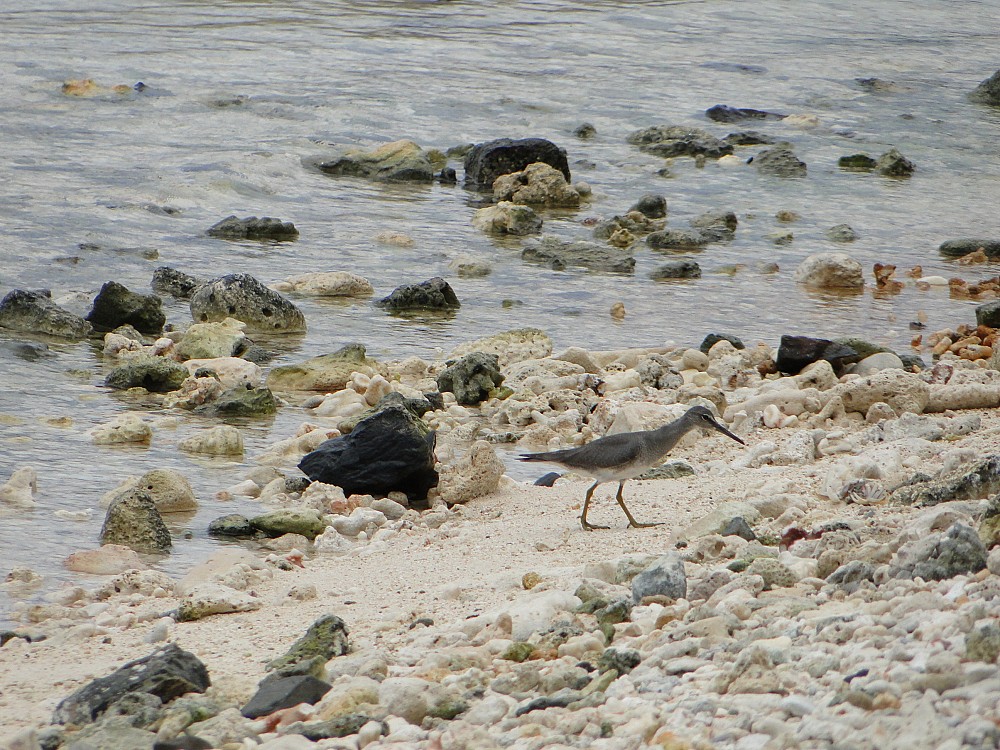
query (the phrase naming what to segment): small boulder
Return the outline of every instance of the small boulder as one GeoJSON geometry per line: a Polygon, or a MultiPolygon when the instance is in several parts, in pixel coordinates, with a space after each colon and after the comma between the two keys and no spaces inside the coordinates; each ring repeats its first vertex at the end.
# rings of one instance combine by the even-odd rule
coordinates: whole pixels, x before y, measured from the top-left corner
{"type": "Polygon", "coordinates": [[[92,333],[93,328],[90,322],[60,307],[52,301],[48,291],[36,291],[12,290],[0,302],[0,327],[19,332],[40,334],[76,340],[84,339],[92,333]]]}
{"type": "Polygon", "coordinates": [[[195,412],[212,416],[235,417],[255,417],[268,416],[276,413],[278,408],[278,400],[270,389],[265,387],[254,387],[250,384],[243,384],[226,390],[215,399],[210,402],[196,408],[195,412]]]}
{"type": "Polygon", "coordinates": [[[88,434],[96,445],[111,445],[137,443],[149,444],[152,440],[153,430],[151,426],[137,414],[131,413],[125,413],[105,424],[99,425],[91,429],[88,434]]]}
{"type": "Polygon", "coordinates": [[[825,233],[826,237],[834,242],[847,243],[852,242],[858,239],[859,235],[853,228],[846,224],[839,224],[827,229],[825,233]]]}
{"type": "Polygon", "coordinates": [[[251,518],[249,522],[251,527],[268,537],[275,538],[287,534],[299,534],[311,540],[326,530],[327,526],[317,511],[307,508],[280,508],[251,518]]]}
{"type": "Polygon", "coordinates": [[[987,239],[963,238],[943,242],[939,247],[939,252],[948,257],[961,257],[981,249],[987,257],[994,259],[1000,257],[1000,239],[987,239]]]}
{"type": "Polygon", "coordinates": [[[181,364],[171,359],[149,355],[141,355],[130,358],[112,369],[105,378],[105,386],[118,390],[140,387],[152,392],[167,392],[179,389],[188,375],[187,369],[181,364]]]}
{"type": "Polygon", "coordinates": [[[193,585],[181,601],[178,607],[176,617],[178,623],[199,620],[212,615],[254,611],[262,607],[263,602],[257,597],[217,582],[207,582],[193,585]]]}
{"type": "Polygon", "coordinates": [[[671,552],[661,556],[632,579],[632,597],[634,602],[638,604],[645,596],[661,596],[673,599],[680,599],[685,597],[687,593],[687,583],[683,560],[678,554],[671,552]]]}
{"type": "Polygon", "coordinates": [[[464,163],[466,186],[475,189],[491,189],[496,179],[500,176],[524,170],[528,165],[540,162],[560,170],[567,183],[571,178],[566,152],[548,140],[538,138],[531,138],[516,140],[504,138],[475,145],[466,155],[464,163]]]}
{"type": "Polygon", "coordinates": [[[345,654],[350,650],[347,626],[341,618],[332,614],[322,616],[311,624],[304,635],[297,640],[284,655],[268,662],[267,670],[284,670],[290,667],[308,662],[319,657],[326,661],[345,654]]]}
{"type": "Polygon", "coordinates": [[[216,278],[202,285],[191,297],[190,308],[193,319],[202,323],[223,321],[230,317],[246,323],[247,330],[274,333],[303,333],[306,329],[305,317],[295,305],[248,274],[236,273],[216,278]]]}
{"type": "Polygon", "coordinates": [[[276,391],[299,390],[312,390],[330,392],[342,390],[350,380],[353,373],[358,372],[370,376],[377,374],[380,363],[366,357],[366,348],[362,344],[351,343],[332,353],[315,357],[297,364],[283,365],[272,368],[267,377],[267,386],[276,391]]]}
{"type": "Polygon", "coordinates": [[[699,264],[692,260],[683,259],[662,264],[649,273],[649,277],[656,281],[675,279],[692,279],[701,277],[701,269],[699,264]]]}
{"type": "Polygon", "coordinates": [[[628,143],[639,147],[641,151],[668,158],[682,156],[703,156],[711,158],[718,158],[733,153],[733,146],[723,141],[702,129],[667,125],[669,126],[655,126],[635,131],[627,137],[628,143]]]}
{"type": "Polygon", "coordinates": [[[868,155],[859,153],[838,158],[838,168],[848,171],[867,172],[874,171],[877,165],[877,161],[868,155]]]}
{"type": "Polygon", "coordinates": [[[779,145],[763,151],[753,157],[752,164],[763,174],[787,178],[805,177],[807,173],[807,165],[797,157],[789,146],[783,145],[779,145]]]}
{"type": "Polygon", "coordinates": [[[440,373],[437,379],[438,389],[442,392],[450,392],[455,394],[457,402],[462,405],[477,405],[488,398],[490,392],[502,384],[504,377],[500,371],[497,354],[489,354],[482,352],[473,352],[463,357],[440,373]]]}
{"type": "Polygon", "coordinates": [[[646,239],[646,243],[653,249],[682,250],[699,248],[713,241],[710,235],[699,229],[675,229],[671,228],[655,231],[649,234],[646,239]]]}
{"type": "Polygon", "coordinates": [[[240,709],[243,716],[253,719],[269,715],[279,710],[305,703],[313,706],[331,689],[331,685],[310,675],[292,675],[287,677],[263,681],[254,696],[240,709]]]}
{"type": "Polygon", "coordinates": [[[476,210],[472,218],[472,224],[481,231],[493,234],[503,234],[521,236],[540,232],[543,224],[542,220],[529,205],[518,205],[512,201],[503,200],[495,205],[476,210]]]}
{"type": "Polygon", "coordinates": [[[429,182],[433,180],[434,168],[427,153],[417,144],[409,140],[399,140],[382,145],[369,152],[358,150],[350,151],[335,160],[318,163],[318,167],[321,172],[334,176],[349,176],[362,177],[378,181],[394,181],[429,182]]]}
{"type": "Polygon", "coordinates": [[[340,486],[346,494],[387,494],[392,491],[403,491],[411,502],[425,500],[429,489],[438,483],[438,474],[434,467],[433,433],[428,434],[424,424],[401,405],[392,405],[359,422],[348,435],[328,440],[303,458],[297,466],[312,480],[340,486]]]}
{"type": "Polygon", "coordinates": [[[388,296],[376,302],[375,305],[394,313],[413,311],[454,311],[462,306],[451,286],[442,277],[435,277],[421,283],[404,285],[398,287],[388,296]]]}
{"type": "Polygon", "coordinates": [[[727,123],[734,123],[749,119],[760,120],[779,120],[784,119],[786,115],[760,110],[749,108],[738,108],[720,104],[712,107],[706,110],[705,114],[708,119],[718,122],[727,123]]]}
{"type": "Polygon", "coordinates": [[[863,270],[860,263],[845,253],[818,253],[809,256],[799,265],[794,274],[794,278],[798,282],[814,288],[848,290],[861,290],[864,286],[863,270]]]}
{"type": "Polygon", "coordinates": [[[448,359],[455,359],[476,351],[496,354],[501,368],[505,368],[512,364],[526,360],[546,358],[552,354],[552,339],[543,331],[536,328],[522,328],[505,331],[465,343],[457,347],[448,355],[448,359]]]}
{"type": "Polygon", "coordinates": [[[203,282],[195,277],[175,269],[164,266],[154,270],[151,282],[151,287],[157,294],[166,294],[179,299],[189,299],[198,286],[203,282]]]}
{"type": "Polygon", "coordinates": [[[241,456],[244,452],[243,438],[238,428],[228,425],[219,425],[199,432],[180,441],[177,448],[189,453],[217,456],[241,456]]]}
{"type": "Polygon", "coordinates": [[[109,676],[94,680],[61,701],[56,708],[52,720],[54,724],[84,725],[95,721],[114,703],[129,693],[144,693],[156,696],[165,704],[186,693],[193,692],[203,693],[211,685],[206,667],[197,657],[172,643],[158,649],[148,656],[128,662],[109,676]]]}
{"type": "Polygon", "coordinates": [[[562,270],[571,266],[583,267],[590,270],[629,274],[634,272],[636,262],[634,256],[626,251],[601,244],[579,240],[575,241],[564,241],[554,237],[543,237],[540,242],[528,246],[522,252],[522,260],[544,264],[556,270],[562,270]]]}
{"type": "Polygon", "coordinates": [[[449,505],[463,504],[473,499],[491,494],[498,488],[501,479],[505,472],[505,466],[492,446],[484,440],[476,440],[464,458],[452,464],[443,466],[440,473],[439,492],[440,498],[449,505]]]}
{"type": "Polygon", "coordinates": [[[877,160],[875,169],[880,174],[891,177],[909,177],[915,171],[915,167],[914,163],[905,157],[895,148],[891,148],[889,151],[881,155],[877,160]]]}
{"type": "Polygon", "coordinates": [[[323,297],[368,297],[375,293],[371,283],[364,277],[345,271],[335,271],[333,272],[320,272],[304,274],[288,278],[285,282],[274,286],[281,291],[289,291],[308,296],[323,297]]]}
{"type": "Polygon", "coordinates": [[[197,501],[191,486],[186,477],[178,471],[171,469],[154,469],[136,478],[129,478],[102,498],[101,506],[109,506],[119,498],[137,489],[147,493],[152,499],[157,510],[161,513],[177,513],[197,510],[197,501]]]}
{"type": "Polygon", "coordinates": [[[780,372],[795,375],[808,365],[820,360],[825,360],[831,363],[835,370],[843,367],[848,360],[853,360],[857,358],[857,352],[853,348],[830,340],[812,337],[783,335],[780,340],[776,361],[776,366],[780,372]]]}
{"type": "Polygon", "coordinates": [[[1000,328],[1000,301],[995,300],[978,306],[975,309],[977,325],[982,326],[987,326],[993,328],[1000,328]]]}
{"type": "Polygon", "coordinates": [[[70,571],[98,575],[117,575],[123,573],[127,570],[140,570],[146,567],[136,551],[126,546],[113,544],[106,544],[97,549],[82,550],[69,555],[64,562],[65,567],[70,571]]]}
{"type": "Polygon", "coordinates": [[[299,232],[292,222],[283,222],[279,219],[268,217],[259,218],[255,216],[239,219],[235,215],[231,215],[210,227],[206,232],[210,236],[228,240],[290,241],[299,238],[299,232]]]}
{"type": "Polygon", "coordinates": [[[86,318],[97,331],[104,332],[111,331],[123,325],[131,325],[141,333],[157,335],[162,332],[166,319],[162,309],[162,302],[158,296],[139,294],[131,291],[117,282],[111,281],[104,284],[94,300],[92,309],[86,318]]]}
{"type": "Polygon", "coordinates": [[[499,176],[493,183],[493,196],[498,203],[507,201],[521,205],[538,205],[550,207],[574,208],[580,206],[581,194],[570,185],[559,170],[545,163],[539,162],[529,165],[521,171],[499,176]]]}
{"type": "Polygon", "coordinates": [[[969,94],[969,98],[972,102],[996,107],[1000,107],[1000,69],[991,76],[983,81],[969,94]]]}
{"type": "Polygon", "coordinates": [[[254,530],[248,518],[239,514],[230,514],[216,518],[209,523],[208,530],[208,535],[215,537],[248,537],[254,535],[254,530]]]}
{"type": "Polygon", "coordinates": [[[967,525],[956,522],[943,533],[934,533],[904,545],[898,550],[890,565],[890,574],[894,577],[913,578],[918,577],[928,580],[945,580],[961,574],[975,573],[985,568],[987,563],[986,550],[976,531],[967,525]]]}
{"type": "Polygon", "coordinates": [[[150,494],[139,488],[134,488],[114,500],[109,507],[100,534],[101,544],[115,544],[127,546],[139,552],[155,554],[163,554],[168,552],[172,545],[171,536],[150,494]]]}
{"type": "Polygon", "coordinates": [[[662,195],[649,193],[642,196],[639,199],[628,211],[638,211],[648,218],[653,219],[661,219],[667,217],[668,207],[666,198],[662,195]]]}
{"type": "Polygon", "coordinates": [[[174,354],[179,361],[185,361],[191,359],[211,359],[236,356],[247,347],[248,343],[244,330],[246,326],[242,321],[228,317],[218,322],[202,323],[194,323],[186,330],[182,339],[175,347],[174,354]]]}

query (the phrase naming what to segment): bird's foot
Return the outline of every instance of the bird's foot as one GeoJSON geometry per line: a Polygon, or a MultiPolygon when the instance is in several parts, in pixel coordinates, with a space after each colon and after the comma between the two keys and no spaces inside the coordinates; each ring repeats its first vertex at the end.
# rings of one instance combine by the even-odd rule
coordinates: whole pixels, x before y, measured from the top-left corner
{"type": "Polygon", "coordinates": [[[664,522],[655,522],[647,523],[631,522],[630,525],[635,528],[648,528],[657,526],[664,525],[664,522]]]}
{"type": "Polygon", "coordinates": [[[589,531],[597,529],[609,529],[609,526],[602,525],[592,524],[585,520],[581,520],[581,525],[584,530],[589,531]]]}

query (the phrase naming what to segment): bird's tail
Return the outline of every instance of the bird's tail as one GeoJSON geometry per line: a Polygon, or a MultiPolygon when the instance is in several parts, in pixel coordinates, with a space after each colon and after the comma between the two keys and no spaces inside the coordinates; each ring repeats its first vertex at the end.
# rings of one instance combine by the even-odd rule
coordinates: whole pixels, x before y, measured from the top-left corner
{"type": "Polygon", "coordinates": [[[552,454],[548,452],[544,452],[542,453],[536,453],[522,454],[518,456],[518,460],[527,462],[534,461],[543,461],[550,460],[552,454]]]}

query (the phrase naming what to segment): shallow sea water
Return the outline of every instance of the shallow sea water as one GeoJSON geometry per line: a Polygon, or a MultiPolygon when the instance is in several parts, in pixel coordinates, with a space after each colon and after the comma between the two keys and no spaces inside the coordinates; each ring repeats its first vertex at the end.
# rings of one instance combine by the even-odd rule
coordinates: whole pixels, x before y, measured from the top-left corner
{"type": "MultiPolygon", "coordinates": [[[[310,325],[307,336],[265,343],[279,352],[278,362],[300,360],[360,340],[374,357],[435,356],[466,340],[525,324],[545,328],[561,346],[604,348],[698,342],[714,329],[776,344],[782,333],[830,336],[857,334],[906,351],[910,321],[923,311],[930,330],[972,321],[975,303],[909,287],[896,296],[829,296],[796,287],[791,270],[812,251],[847,250],[867,268],[877,261],[975,280],[997,274],[996,264],[963,269],[939,257],[936,248],[946,238],[1000,235],[1000,112],[968,103],[965,94],[996,70],[998,2],[932,3],[655,2],[106,2],[91,10],[68,0],[44,0],[28,10],[0,7],[0,147],[0,290],[46,287],[69,308],[85,314],[100,285],[111,279],[147,292],[153,269],[164,264],[203,277],[242,270],[268,283],[309,271],[349,270],[370,278],[379,297],[401,284],[445,275],[464,304],[456,316],[441,321],[391,318],[366,301],[345,303],[296,298],[310,325]],[[574,178],[592,184],[593,200],[576,212],[545,214],[545,232],[567,238],[589,238],[583,219],[621,213],[645,192],[666,195],[673,228],[708,210],[733,210],[741,219],[735,240],[688,255],[656,253],[640,243],[633,276],[556,271],[520,262],[520,241],[495,241],[472,228],[469,220],[482,197],[459,186],[380,185],[353,179],[333,179],[305,168],[304,160],[403,138],[440,149],[494,138],[544,136],[567,149],[574,178]],[[658,124],[699,125],[718,135],[750,128],[790,141],[809,166],[808,178],[789,181],[680,158],[670,163],[671,179],[656,174],[666,163],[625,143],[632,130],[658,124]],[[209,238],[203,230],[229,214],[271,216],[295,222],[302,237],[286,244],[232,243],[209,238]],[[876,156],[894,145],[918,165],[916,175],[903,181],[838,171],[837,157],[861,151],[876,156]],[[702,112],[716,103],[818,116],[819,127],[799,130],[781,122],[711,124],[702,112]],[[656,284],[647,273],[671,257],[693,257],[704,269],[698,281],[656,284]],[[90,77],[102,85],[145,83],[146,91],[75,99],[60,92],[63,81],[90,77]],[[490,261],[494,273],[482,279],[455,278],[447,263],[462,252],[490,261]],[[847,247],[828,241],[824,230],[848,222],[862,237],[847,247]],[[416,241],[412,249],[380,244],[374,237],[382,231],[403,232],[416,241]],[[874,77],[893,82],[890,91],[872,93],[855,80],[874,77]],[[782,229],[795,233],[793,244],[777,247],[766,236],[782,229]],[[584,121],[595,125],[597,137],[581,141],[572,131],[584,121]],[[773,217],[782,208],[802,214],[798,222],[782,226],[773,217]],[[616,300],[625,303],[628,317],[617,323],[607,312],[616,300]],[[772,261],[781,267],[774,275],[759,270],[772,261]]],[[[40,594],[79,579],[61,568],[66,554],[95,546],[103,514],[96,502],[122,478],[161,466],[188,474],[202,505],[193,517],[173,520],[175,551],[158,566],[178,575],[218,546],[204,534],[208,521],[224,512],[254,512],[254,502],[219,503],[213,493],[238,481],[266,444],[289,436],[307,415],[290,406],[269,423],[246,425],[247,462],[202,461],[178,452],[177,443],[206,424],[191,415],[147,414],[157,428],[151,448],[93,447],[85,431],[135,406],[102,388],[106,364],[93,344],[31,346],[25,337],[0,331],[0,481],[25,464],[39,470],[38,509],[0,516],[0,573],[27,564],[47,576],[40,594]],[[52,511],[95,508],[90,522],[59,521],[52,511]]],[[[191,320],[185,304],[167,300],[168,321],[180,326],[191,320]]],[[[11,602],[0,591],[0,623],[9,617],[11,602]]]]}

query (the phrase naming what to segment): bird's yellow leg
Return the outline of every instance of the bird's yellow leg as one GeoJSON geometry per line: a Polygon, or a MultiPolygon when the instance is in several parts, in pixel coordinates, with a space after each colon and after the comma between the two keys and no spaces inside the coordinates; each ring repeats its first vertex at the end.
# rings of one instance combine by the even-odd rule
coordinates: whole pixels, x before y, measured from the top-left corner
{"type": "Polygon", "coordinates": [[[594,492],[601,482],[598,481],[589,488],[586,494],[581,516],[580,519],[583,530],[606,529],[610,527],[591,524],[587,521],[587,514],[590,502],[594,492]]]}
{"type": "Polygon", "coordinates": [[[623,499],[623,489],[624,483],[622,480],[619,484],[618,491],[616,495],[616,500],[626,515],[631,526],[637,528],[647,528],[662,525],[662,522],[644,523],[640,523],[635,520],[626,506],[623,499]]]}

